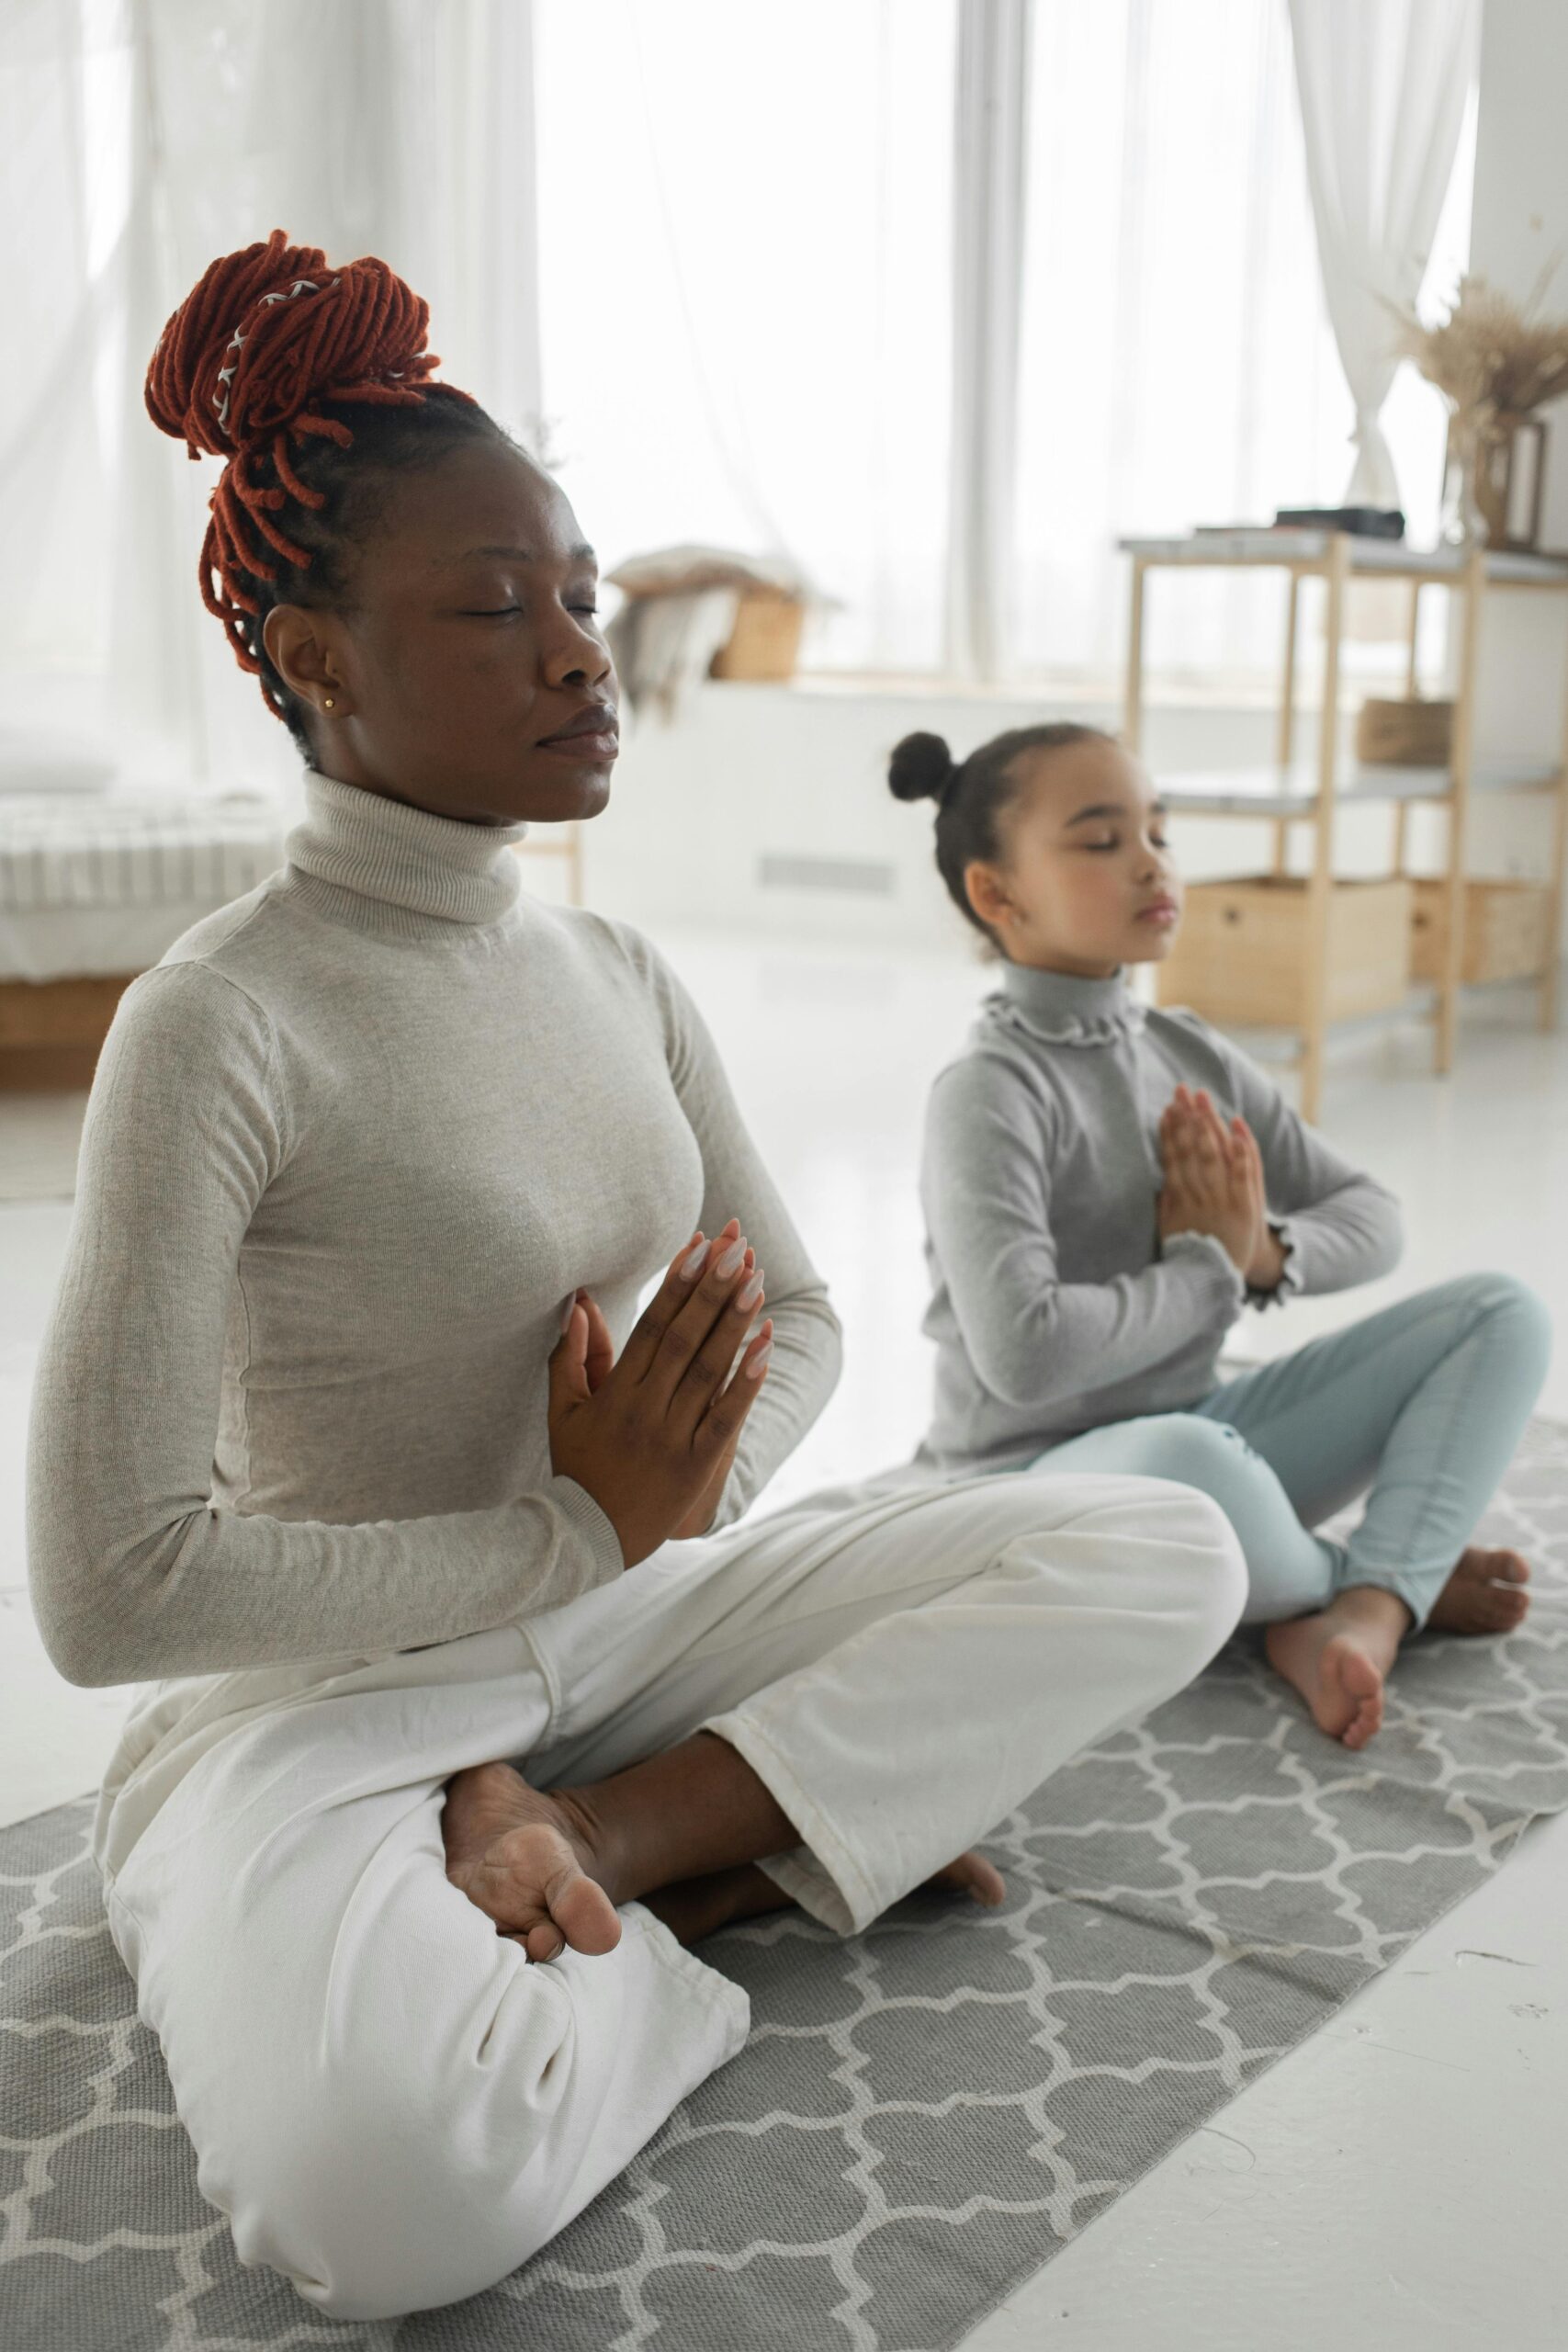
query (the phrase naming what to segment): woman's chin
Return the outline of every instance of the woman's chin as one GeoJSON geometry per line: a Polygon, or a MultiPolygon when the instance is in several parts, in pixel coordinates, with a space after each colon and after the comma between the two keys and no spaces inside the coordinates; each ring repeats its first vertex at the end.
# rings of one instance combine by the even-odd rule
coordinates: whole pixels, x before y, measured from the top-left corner
{"type": "Polygon", "coordinates": [[[611,797],[612,768],[607,764],[583,764],[540,775],[536,768],[523,782],[514,794],[517,817],[532,823],[549,824],[589,820],[604,812],[611,797]]]}

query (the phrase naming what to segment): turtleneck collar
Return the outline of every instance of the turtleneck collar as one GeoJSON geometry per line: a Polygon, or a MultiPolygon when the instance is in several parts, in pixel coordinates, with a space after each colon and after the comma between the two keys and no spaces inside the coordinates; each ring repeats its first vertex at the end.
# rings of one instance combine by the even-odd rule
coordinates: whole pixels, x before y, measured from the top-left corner
{"type": "Polygon", "coordinates": [[[1103,1044],[1134,1035],[1145,1024],[1145,1008],[1130,993],[1124,967],[1108,978],[1089,978],[1009,963],[1004,968],[1001,989],[988,1001],[1002,1019],[1020,1026],[1036,1037],[1054,1044],[1087,1046],[1103,1044]]]}
{"type": "Polygon", "coordinates": [[[489,827],[453,820],[342,782],[307,766],[303,772],[307,818],[286,837],[285,853],[291,866],[318,882],[410,913],[460,924],[484,925],[499,921],[513,906],[521,888],[520,865],[512,849],[529,831],[525,821],[489,827]]]}

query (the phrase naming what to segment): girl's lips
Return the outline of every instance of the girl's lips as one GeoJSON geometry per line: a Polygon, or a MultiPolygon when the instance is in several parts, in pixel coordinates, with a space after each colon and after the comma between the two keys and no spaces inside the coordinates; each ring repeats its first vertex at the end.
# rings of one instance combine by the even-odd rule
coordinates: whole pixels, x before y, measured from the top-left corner
{"type": "Polygon", "coordinates": [[[1168,899],[1160,899],[1154,901],[1138,911],[1137,920],[1162,927],[1170,925],[1178,920],[1179,910],[1175,901],[1168,899]]]}

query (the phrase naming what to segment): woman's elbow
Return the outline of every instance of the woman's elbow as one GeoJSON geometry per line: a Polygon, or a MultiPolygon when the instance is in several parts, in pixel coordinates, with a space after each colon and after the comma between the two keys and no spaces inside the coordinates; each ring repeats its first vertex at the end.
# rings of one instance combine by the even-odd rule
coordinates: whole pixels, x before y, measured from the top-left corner
{"type": "Polygon", "coordinates": [[[126,1658],[125,1646],[98,1618],[57,1607],[35,1592],[35,1614],[47,1656],[60,1676],[70,1684],[85,1688],[105,1688],[152,1679],[126,1658]]]}

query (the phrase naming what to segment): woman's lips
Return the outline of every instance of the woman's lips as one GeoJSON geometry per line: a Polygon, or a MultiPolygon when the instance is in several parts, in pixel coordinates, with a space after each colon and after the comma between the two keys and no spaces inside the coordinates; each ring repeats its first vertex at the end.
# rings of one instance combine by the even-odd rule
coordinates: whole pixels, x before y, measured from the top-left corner
{"type": "Polygon", "coordinates": [[[558,754],[581,763],[611,763],[618,756],[618,730],[612,727],[544,739],[535,747],[543,752],[558,754]]]}
{"type": "Polygon", "coordinates": [[[587,763],[613,762],[618,754],[618,717],[613,706],[598,704],[590,706],[557,732],[537,741],[536,748],[587,763]]]}
{"type": "Polygon", "coordinates": [[[1136,919],[1157,927],[1169,927],[1178,921],[1179,910],[1175,900],[1167,897],[1154,900],[1140,910],[1136,919]]]}

